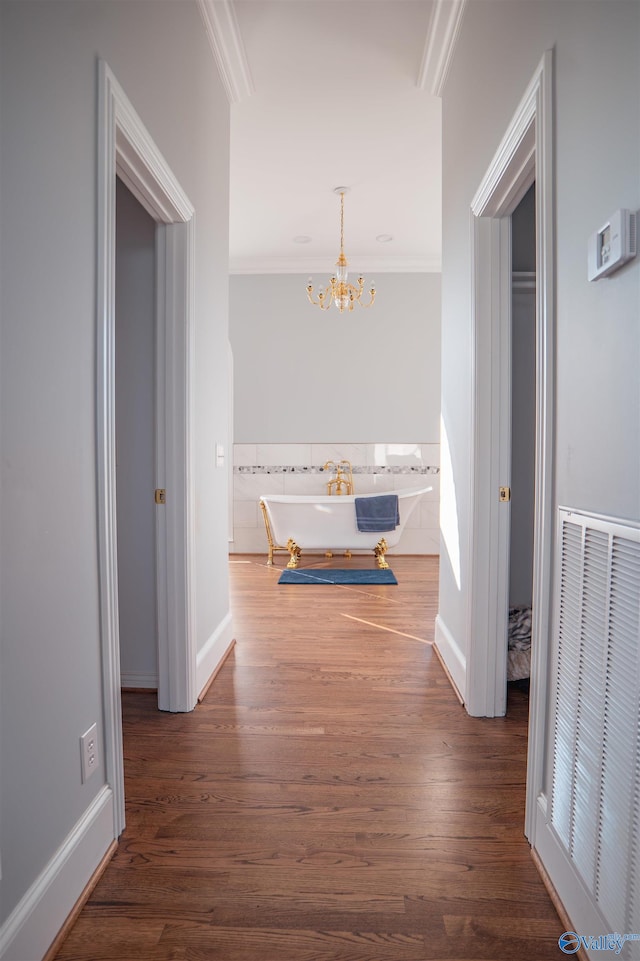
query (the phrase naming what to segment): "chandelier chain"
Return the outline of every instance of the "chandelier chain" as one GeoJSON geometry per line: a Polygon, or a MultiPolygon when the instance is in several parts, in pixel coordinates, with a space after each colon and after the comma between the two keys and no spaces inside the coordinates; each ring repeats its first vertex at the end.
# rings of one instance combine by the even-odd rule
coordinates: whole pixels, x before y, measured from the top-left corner
{"type": "Polygon", "coordinates": [[[341,215],[340,238],[340,249],[341,253],[344,253],[344,192],[341,192],[341,215]]]}

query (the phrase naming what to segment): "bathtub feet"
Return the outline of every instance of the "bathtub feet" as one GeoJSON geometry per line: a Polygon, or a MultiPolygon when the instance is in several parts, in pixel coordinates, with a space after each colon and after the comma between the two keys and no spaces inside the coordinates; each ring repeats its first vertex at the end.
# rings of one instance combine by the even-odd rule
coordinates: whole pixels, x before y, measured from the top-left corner
{"type": "Polygon", "coordinates": [[[386,540],[383,537],[378,543],[374,549],[374,553],[376,558],[378,569],[388,569],[389,566],[384,557],[388,547],[386,540]]]}
{"type": "Polygon", "coordinates": [[[297,568],[300,555],[301,555],[301,549],[291,537],[287,543],[287,548],[290,553],[290,559],[287,564],[287,568],[293,569],[297,568]]]}

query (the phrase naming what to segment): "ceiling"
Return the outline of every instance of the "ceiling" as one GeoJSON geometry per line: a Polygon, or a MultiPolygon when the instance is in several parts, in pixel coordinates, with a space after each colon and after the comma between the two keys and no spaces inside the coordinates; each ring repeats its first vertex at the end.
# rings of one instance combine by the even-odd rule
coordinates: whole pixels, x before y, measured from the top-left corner
{"type": "Polygon", "coordinates": [[[215,54],[231,100],[230,265],[231,273],[329,272],[339,252],[340,198],[333,191],[338,185],[351,188],[345,198],[344,249],[352,271],[439,271],[441,258],[441,105],[428,75],[436,44],[438,15],[445,3],[450,11],[464,0],[199,0],[215,54]],[[394,239],[381,242],[379,236],[389,235],[394,239]],[[310,238],[303,244],[293,238],[310,238]]]}

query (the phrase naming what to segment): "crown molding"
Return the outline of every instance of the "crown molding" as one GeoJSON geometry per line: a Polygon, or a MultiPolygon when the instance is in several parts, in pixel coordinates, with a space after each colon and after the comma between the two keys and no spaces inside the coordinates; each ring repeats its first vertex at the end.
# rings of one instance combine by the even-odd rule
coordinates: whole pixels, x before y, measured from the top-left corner
{"type": "Polygon", "coordinates": [[[417,87],[438,97],[442,95],[453,56],[467,0],[435,0],[427,35],[423,57],[417,81],[417,87]]]}
{"type": "Polygon", "coordinates": [[[255,90],[232,0],[198,0],[198,4],[215,61],[230,104],[237,103],[252,95],[255,90]]]}
{"type": "MultiPolygon", "coordinates": [[[[263,257],[249,258],[238,257],[230,259],[229,273],[233,275],[266,274],[303,274],[307,276],[317,274],[328,278],[331,272],[332,258],[311,258],[263,257]]],[[[359,258],[357,267],[350,266],[350,274],[352,278],[361,272],[369,281],[372,275],[384,273],[441,273],[441,259],[434,257],[389,257],[371,256],[359,258]]]]}

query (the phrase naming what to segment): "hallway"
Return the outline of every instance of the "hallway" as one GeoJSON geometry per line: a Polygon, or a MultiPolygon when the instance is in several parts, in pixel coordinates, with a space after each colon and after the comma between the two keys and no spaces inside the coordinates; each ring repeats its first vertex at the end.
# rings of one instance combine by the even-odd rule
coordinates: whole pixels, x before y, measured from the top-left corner
{"type": "MultiPolygon", "coordinates": [[[[236,646],[203,701],[192,714],[158,714],[152,694],[124,694],[127,827],[115,855],[57,956],[58,961],[395,961],[558,959],[562,926],[536,870],[522,832],[525,793],[527,698],[517,690],[510,697],[508,717],[490,720],[469,717],[459,703],[430,644],[437,605],[437,557],[389,557],[399,586],[361,587],[277,586],[282,557],[269,569],[263,557],[234,555],[230,568],[236,646]]],[[[372,566],[370,558],[306,558],[301,566],[372,566]]]]}

